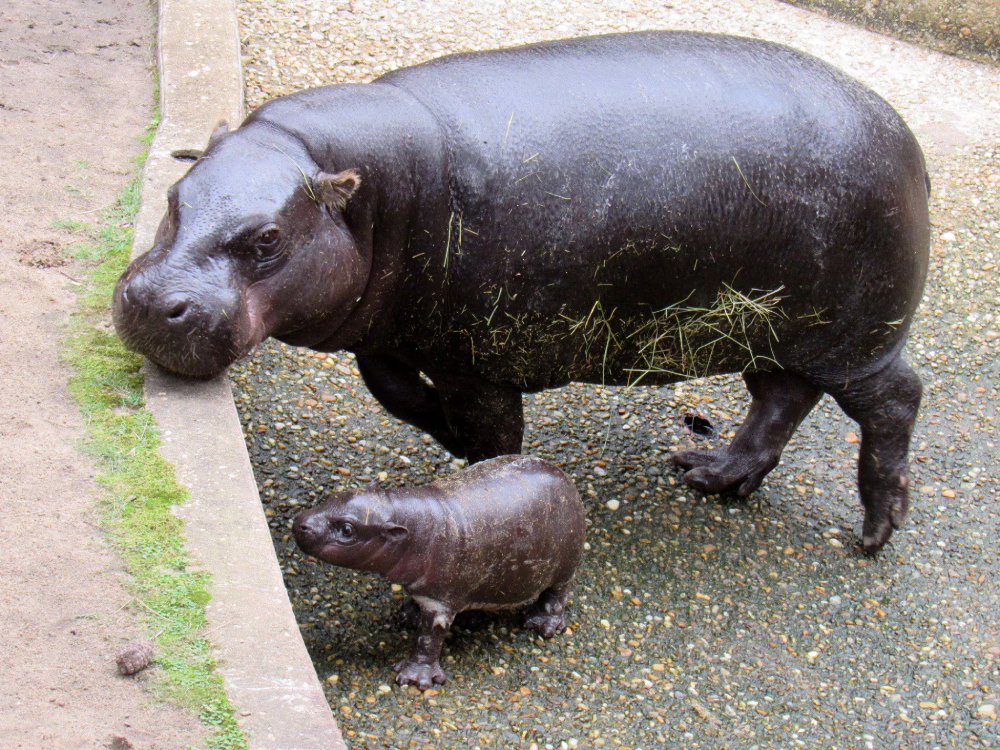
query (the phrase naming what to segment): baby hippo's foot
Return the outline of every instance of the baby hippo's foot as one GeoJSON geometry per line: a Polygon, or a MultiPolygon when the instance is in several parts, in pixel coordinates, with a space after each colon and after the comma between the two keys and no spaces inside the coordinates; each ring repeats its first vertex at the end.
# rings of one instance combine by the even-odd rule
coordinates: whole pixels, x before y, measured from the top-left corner
{"type": "Polygon", "coordinates": [[[732,490],[740,497],[747,497],[759,487],[764,478],[777,464],[777,459],[767,455],[757,456],[736,452],[726,447],[707,451],[685,450],[673,454],[672,459],[675,464],[685,470],[684,480],[687,485],[707,494],[715,494],[732,490]]]}
{"type": "Polygon", "coordinates": [[[444,684],[447,678],[438,661],[428,664],[408,658],[397,663],[393,668],[396,673],[396,682],[400,685],[414,685],[421,690],[427,690],[435,684],[444,684]]]}
{"type": "Polygon", "coordinates": [[[534,605],[524,612],[523,628],[534,630],[544,637],[549,638],[566,630],[567,626],[564,612],[557,615],[545,614],[536,610],[534,605]]]}
{"type": "Polygon", "coordinates": [[[526,608],[523,612],[523,628],[534,630],[544,637],[549,638],[566,630],[567,626],[565,615],[565,602],[566,592],[558,592],[552,589],[548,589],[541,594],[536,602],[526,608]]]}

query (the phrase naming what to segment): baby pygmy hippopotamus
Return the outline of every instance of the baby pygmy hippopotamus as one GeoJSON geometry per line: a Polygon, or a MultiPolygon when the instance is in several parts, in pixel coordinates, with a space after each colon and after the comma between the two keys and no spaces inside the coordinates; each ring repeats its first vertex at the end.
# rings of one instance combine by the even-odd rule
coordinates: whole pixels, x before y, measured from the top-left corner
{"type": "Polygon", "coordinates": [[[418,632],[409,656],[395,665],[396,682],[426,689],[447,679],[439,663],[440,648],[456,614],[468,609],[494,610],[524,607],[524,626],[548,638],[567,629],[564,610],[571,582],[582,553],[586,528],[585,512],[577,490],[565,473],[538,458],[511,455],[481,462],[453,477],[426,486],[383,489],[376,486],[341,492],[315,508],[299,513],[294,522],[295,541],[304,552],[331,564],[379,573],[406,588],[419,608],[418,632]]]}

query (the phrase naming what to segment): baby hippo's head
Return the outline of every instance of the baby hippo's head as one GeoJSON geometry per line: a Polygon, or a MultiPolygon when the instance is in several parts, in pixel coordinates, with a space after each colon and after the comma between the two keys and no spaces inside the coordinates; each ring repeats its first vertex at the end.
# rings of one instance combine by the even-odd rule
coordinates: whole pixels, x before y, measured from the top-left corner
{"type": "Polygon", "coordinates": [[[367,488],[338,493],[317,507],[301,512],[296,516],[293,527],[296,543],[302,551],[325,562],[344,567],[381,572],[387,563],[391,566],[393,556],[390,551],[406,538],[408,532],[405,528],[392,522],[391,504],[384,492],[373,485],[367,488]]]}

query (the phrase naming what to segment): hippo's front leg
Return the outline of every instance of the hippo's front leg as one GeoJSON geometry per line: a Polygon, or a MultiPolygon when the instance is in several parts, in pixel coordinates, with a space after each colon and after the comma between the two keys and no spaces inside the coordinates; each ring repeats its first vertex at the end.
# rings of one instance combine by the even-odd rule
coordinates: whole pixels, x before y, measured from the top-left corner
{"type": "Polygon", "coordinates": [[[504,455],[521,453],[524,425],[521,392],[512,388],[465,376],[430,374],[437,387],[449,426],[464,447],[469,464],[504,455]]]}
{"type": "Polygon", "coordinates": [[[383,356],[357,356],[357,362],[359,371],[368,389],[390,414],[427,433],[456,457],[465,458],[465,452],[461,443],[448,426],[437,390],[422,379],[418,371],[391,357],[383,356]]]}
{"type": "Polygon", "coordinates": [[[441,648],[456,613],[453,609],[439,602],[421,599],[417,602],[420,607],[420,613],[416,636],[409,656],[395,665],[396,682],[401,685],[412,684],[424,691],[434,684],[443,684],[446,680],[446,676],[439,663],[441,648]]]}

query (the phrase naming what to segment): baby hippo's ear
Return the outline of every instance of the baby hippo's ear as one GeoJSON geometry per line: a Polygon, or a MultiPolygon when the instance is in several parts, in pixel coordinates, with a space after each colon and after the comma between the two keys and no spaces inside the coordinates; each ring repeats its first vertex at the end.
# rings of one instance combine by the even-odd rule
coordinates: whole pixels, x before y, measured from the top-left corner
{"type": "Polygon", "coordinates": [[[383,525],[381,530],[382,536],[391,542],[400,542],[408,536],[408,532],[406,528],[392,523],[387,523],[383,525]]]}
{"type": "Polygon", "coordinates": [[[335,174],[322,172],[313,180],[313,187],[318,199],[332,211],[342,211],[361,184],[361,177],[355,169],[348,169],[335,174]]]}

